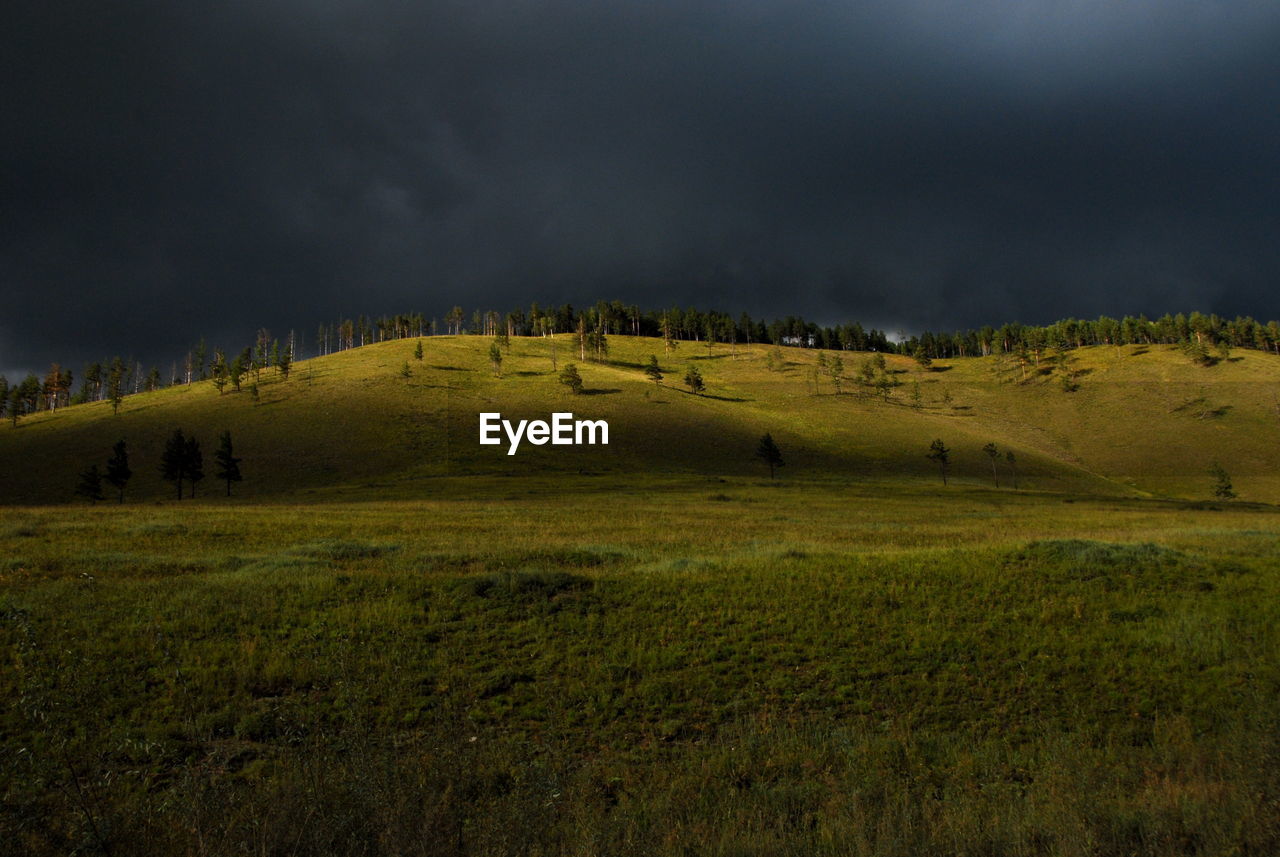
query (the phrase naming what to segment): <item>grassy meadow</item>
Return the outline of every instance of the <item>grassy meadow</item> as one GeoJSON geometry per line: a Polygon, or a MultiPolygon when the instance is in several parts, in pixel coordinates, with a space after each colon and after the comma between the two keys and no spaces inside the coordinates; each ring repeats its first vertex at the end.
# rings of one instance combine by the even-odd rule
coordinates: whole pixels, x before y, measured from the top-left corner
{"type": "Polygon", "coordinates": [[[546,340],[516,340],[498,378],[486,360],[487,339],[434,337],[416,362],[409,342],[387,343],[301,363],[288,381],[263,375],[258,402],[201,384],[127,398],[115,417],[106,403],[78,406],[0,430],[0,637],[5,659],[0,675],[0,839],[13,854],[862,855],[1257,855],[1280,853],[1280,519],[1274,403],[1280,359],[1255,353],[1205,369],[1166,349],[1085,349],[1048,373],[992,358],[952,361],[932,373],[890,356],[903,382],[885,402],[848,379],[837,396],[828,377],[812,388],[813,353],[784,349],[785,366],[769,370],[766,349],[686,344],[667,357],[660,342],[613,337],[611,364],[580,364],[589,394],[576,398],[555,381],[546,340]],[[209,477],[196,500],[178,503],[154,466],[165,436],[176,426],[204,440],[207,471],[217,431],[232,430],[246,477],[229,499],[209,477]],[[557,409],[611,421],[610,447],[479,447],[475,413],[539,417],[557,409]],[[70,504],[76,473],[127,437],[136,474],[125,504],[70,504]],[[761,432],[772,431],[788,462],[775,481],[750,455],[761,432]],[[1214,502],[1207,465],[1219,459],[1231,472],[1240,500],[1214,502]],[[924,453],[935,436],[952,447],[952,481],[945,489],[924,453]],[[1019,489],[1002,462],[996,489],[982,444],[1017,450],[1019,489]],[[689,362],[703,369],[709,397],[673,390],[689,362]],[[646,382],[639,366],[657,352],[669,387],[646,382]]]}

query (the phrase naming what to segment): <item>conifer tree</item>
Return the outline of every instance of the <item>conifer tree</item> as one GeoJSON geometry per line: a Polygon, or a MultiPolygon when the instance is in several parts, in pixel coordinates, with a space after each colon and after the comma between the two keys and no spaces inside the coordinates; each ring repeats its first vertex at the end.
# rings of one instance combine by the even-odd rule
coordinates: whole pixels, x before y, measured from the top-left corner
{"type": "Polygon", "coordinates": [[[424,356],[423,344],[420,338],[417,342],[413,355],[416,360],[422,361],[424,356]]]}
{"type": "Polygon", "coordinates": [[[575,364],[569,363],[566,367],[560,374],[559,379],[561,383],[569,387],[574,394],[581,394],[583,391],[583,381],[577,369],[575,364]]]}
{"type": "Polygon", "coordinates": [[[999,455],[998,449],[992,441],[984,446],[982,451],[990,457],[993,473],[993,481],[996,488],[999,488],[997,465],[997,459],[999,455]]]}
{"type": "Polygon", "coordinates": [[[766,433],[761,438],[755,455],[762,460],[769,466],[771,479],[774,478],[775,468],[785,465],[780,451],[770,433],[766,433]]]}
{"type": "Polygon", "coordinates": [[[182,482],[186,475],[186,441],[181,430],[176,428],[167,441],[162,455],[161,466],[162,477],[167,481],[174,482],[177,488],[178,499],[182,500],[182,482]]]}
{"type": "Polygon", "coordinates": [[[186,478],[191,482],[191,498],[196,497],[196,484],[204,478],[203,463],[203,458],[199,442],[192,437],[185,440],[183,459],[186,478]]]}
{"type": "Polygon", "coordinates": [[[291,372],[294,355],[294,347],[292,337],[279,352],[276,361],[276,365],[283,379],[287,381],[291,372]]]}
{"type": "Polygon", "coordinates": [[[196,347],[193,356],[194,367],[198,375],[198,380],[206,380],[206,344],[204,339],[202,338],[196,347]]]}
{"type": "Polygon", "coordinates": [[[926,457],[936,463],[939,467],[944,486],[946,487],[949,467],[949,451],[941,439],[936,439],[931,444],[930,451],[926,457]]]}
{"type": "Polygon", "coordinates": [[[213,374],[212,381],[221,396],[228,381],[229,372],[225,357],[221,349],[215,349],[215,354],[213,366],[213,374]]]}
{"type": "Polygon", "coordinates": [[[242,477],[238,466],[242,459],[234,456],[231,436],[229,430],[221,433],[219,447],[215,454],[215,463],[217,468],[215,475],[217,479],[225,481],[226,485],[226,496],[231,497],[231,483],[242,481],[242,477]]]}
{"type": "Polygon", "coordinates": [[[502,352],[496,340],[490,344],[489,357],[495,377],[501,377],[501,368],[503,360],[502,352]]]}
{"type": "Polygon", "coordinates": [[[649,379],[654,381],[655,385],[660,387],[664,376],[660,369],[656,355],[651,355],[645,369],[645,374],[649,379]]]}
{"type": "Polygon", "coordinates": [[[113,414],[117,414],[123,398],[125,387],[125,367],[121,358],[115,357],[112,362],[108,376],[107,387],[108,397],[112,404],[113,414]]]}
{"type": "Polygon", "coordinates": [[[1005,459],[1010,468],[1012,480],[1012,487],[1015,491],[1017,488],[1017,460],[1013,450],[1007,450],[1005,454],[1005,459]]]}
{"type": "Polygon", "coordinates": [[[123,503],[125,488],[132,474],[129,464],[125,440],[121,439],[113,447],[112,455],[106,466],[106,481],[119,491],[118,502],[123,503]]]}
{"type": "Polygon", "coordinates": [[[691,392],[695,395],[699,395],[705,391],[705,385],[701,374],[696,366],[690,364],[687,369],[684,379],[685,385],[689,387],[691,392]]]}
{"type": "Polygon", "coordinates": [[[80,474],[79,481],[76,490],[76,494],[87,499],[92,503],[104,499],[101,486],[102,479],[97,465],[94,464],[80,474]]]}
{"type": "Polygon", "coordinates": [[[410,367],[409,363],[405,361],[402,366],[399,373],[401,377],[406,378],[410,378],[412,373],[410,367]]]}

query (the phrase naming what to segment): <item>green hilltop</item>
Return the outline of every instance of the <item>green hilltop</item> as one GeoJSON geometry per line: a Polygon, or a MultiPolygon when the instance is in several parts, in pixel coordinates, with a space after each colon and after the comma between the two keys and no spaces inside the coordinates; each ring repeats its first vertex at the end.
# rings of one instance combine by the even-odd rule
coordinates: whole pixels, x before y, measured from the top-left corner
{"type": "Polygon", "coordinates": [[[29,504],[72,502],[79,472],[106,460],[116,440],[127,440],[134,473],[126,501],[171,501],[175,490],[161,479],[159,464],[165,440],[176,427],[201,441],[206,462],[199,502],[225,501],[211,461],[219,433],[231,431],[245,478],[232,499],[377,499],[440,496],[484,477],[593,478],[601,481],[698,476],[768,479],[767,466],[753,456],[761,434],[771,432],[785,459],[779,480],[848,480],[942,486],[936,466],[925,457],[934,438],[949,446],[952,484],[993,487],[992,460],[982,448],[994,442],[1000,490],[1011,490],[1015,474],[1004,453],[1015,453],[1018,490],[1209,499],[1213,493],[1212,465],[1222,463],[1242,501],[1280,502],[1280,356],[1250,350],[1208,366],[1195,363],[1176,346],[1093,346],[1046,354],[1023,365],[1012,355],[942,359],[925,368],[907,356],[885,355],[885,376],[898,385],[880,389],[859,379],[867,353],[684,342],[668,353],[661,338],[611,336],[607,362],[580,361],[575,336],[554,336],[557,369],[576,362],[584,382],[583,394],[574,396],[552,368],[552,338],[512,337],[497,375],[490,361],[491,337],[469,335],[388,341],[297,362],[287,380],[274,369],[263,371],[255,401],[246,377],[242,391],[219,393],[209,380],[125,397],[117,415],[105,400],[35,414],[0,428],[0,503],[29,504]],[[556,410],[610,423],[609,446],[521,446],[516,454],[478,443],[478,413],[499,412],[508,419],[546,419],[556,410]],[[706,381],[705,395],[692,395],[681,381],[692,364],[706,381]],[[843,362],[840,385],[819,364],[838,354],[843,362]],[[652,354],[666,376],[659,387],[643,371],[652,354]]]}

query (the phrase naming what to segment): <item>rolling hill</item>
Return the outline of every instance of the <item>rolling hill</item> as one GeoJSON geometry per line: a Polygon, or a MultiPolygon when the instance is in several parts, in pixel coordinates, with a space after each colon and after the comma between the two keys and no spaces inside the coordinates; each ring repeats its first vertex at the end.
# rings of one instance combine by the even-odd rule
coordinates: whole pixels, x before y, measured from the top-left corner
{"type": "Polygon", "coordinates": [[[675,481],[691,475],[768,478],[753,454],[759,435],[771,431],[786,458],[782,480],[938,481],[937,470],[924,456],[933,437],[950,446],[953,481],[990,485],[993,470],[982,446],[996,443],[1001,486],[1008,489],[1014,474],[1002,453],[1014,451],[1020,490],[1206,498],[1213,493],[1209,467],[1218,460],[1229,470],[1242,501],[1280,502],[1280,356],[1246,351],[1208,368],[1195,365],[1173,346],[1083,348],[1022,366],[1010,355],[940,361],[926,370],[904,356],[887,355],[887,373],[899,382],[886,399],[855,379],[864,354],[845,353],[842,392],[836,393],[829,374],[814,379],[818,352],[783,347],[781,365],[770,367],[770,347],[684,344],[665,355],[661,339],[612,336],[608,363],[579,362],[571,335],[555,337],[558,366],[578,362],[586,388],[578,397],[557,380],[546,338],[515,338],[497,377],[487,359],[490,339],[478,336],[426,337],[422,361],[413,358],[414,340],[390,341],[299,362],[288,380],[264,371],[256,403],[246,389],[220,395],[209,381],[128,396],[117,415],[105,401],[34,415],[0,429],[0,503],[35,504],[73,501],[77,474],[91,463],[103,463],[116,439],[127,440],[135,475],[127,493],[130,501],[166,501],[175,493],[158,473],[163,440],[177,427],[202,441],[207,477],[199,488],[203,499],[217,500],[224,490],[213,478],[212,454],[220,431],[231,430],[245,476],[235,498],[408,498],[460,491],[471,477],[593,478],[607,482],[642,474],[675,481]],[[610,422],[609,446],[521,446],[516,454],[478,443],[478,413],[498,411],[508,418],[546,418],[555,410],[610,422]],[[706,395],[692,396],[680,382],[688,365],[698,366],[707,383],[706,395]],[[642,365],[655,353],[666,376],[661,388],[645,378],[642,365]]]}

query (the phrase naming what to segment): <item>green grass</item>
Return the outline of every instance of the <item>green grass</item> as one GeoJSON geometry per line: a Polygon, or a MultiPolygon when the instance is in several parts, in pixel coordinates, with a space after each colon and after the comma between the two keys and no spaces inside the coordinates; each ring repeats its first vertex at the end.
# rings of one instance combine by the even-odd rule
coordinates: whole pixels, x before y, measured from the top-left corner
{"type": "MultiPolygon", "coordinates": [[[[952,450],[954,479],[984,485],[991,479],[990,461],[980,450],[988,441],[1017,454],[1021,489],[1208,499],[1214,486],[1207,470],[1217,460],[1227,468],[1243,501],[1280,502],[1280,357],[1252,351],[1210,368],[1193,365],[1176,347],[1088,347],[1062,356],[1080,389],[1064,393],[1048,357],[1024,374],[1010,357],[943,360],[926,372],[907,358],[889,356],[889,367],[903,383],[886,403],[851,378],[862,355],[847,354],[844,392],[837,396],[826,379],[815,396],[809,383],[816,352],[787,348],[782,371],[768,371],[764,346],[707,348],[686,342],[669,356],[658,339],[611,337],[611,362],[581,364],[588,395],[572,396],[552,372],[547,339],[516,338],[498,379],[489,368],[483,337],[427,337],[423,361],[412,359],[414,340],[387,342],[298,363],[289,381],[264,372],[258,404],[245,392],[219,395],[210,381],[128,397],[117,416],[105,402],[72,407],[0,427],[0,503],[52,503],[73,501],[77,474],[91,463],[105,461],[115,440],[127,439],[136,474],[128,493],[133,500],[166,500],[176,492],[158,474],[163,441],[176,426],[202,440],[209,476],[199,490],[213,501],[224,489],[212,479],[212,453],[221,430],[233,431],[246,479],[235,491],[247,499],[426,498],[441,490],[440,477],[469,475],[548,476],[585,471],[618,482],[643,474],[741,476],[764,472],[753,454],[759,435],[771,431],[786,457],[783,479],[930,481],[937,477],[925,457],[931,439],[941,436],[952,450]],[[478,443],[478,412],[499,411],[511,418],[545,418],[555,409],[610,421],[612,442],[608,447],[522,447],[516,456],[478,443]],[[688,362],[700,366],[710,395],[692,397],[678,383],[688,362]],[[661,389],[645,379],[641,366],[656,353],[668,378],[661,389]],[[921,407],[913,407],[910,390],[918,382],[921,407]],[[399,376],[407,359],[413,375],[399,376]]],[[[577,357],[569,335],[556,337],[559,366],[577,357]]],[[[1001,479],[1008,488],[1011,474],[1001,460],[1001,479]]]]}
{"type": "Polygon", "coordinates": [[[99,402],[0,427],[0,633],[0,841],[15,854],[1046,855],[1262,855],[1280,852],[1280,521],[1275,402],[1280,359],[1260,353],[1201,369],[1173,349],[1093,348],[1068,355],[1079,389],[994,357],[950,361],[933,373],[891,356],[907,383],[886,404],[847,381],[845,394],[807,385],[815,353],[788,349],[783,371],[767,370],[764,349],[684,346],[670,357],[655,340],[611,339],[613,363],[581,366],[589,395],[574,397],[555,380],[544,340],[516,340],[499,379],[489,371],[482,338],[433,337],[420,364],[410,342],[387,343],[301,363],[289,381],[264,375],[260,403],[201,384],[127,398],[118,417],[99,402]],[[155,467],[165,437],[175,426],[204,440],[207,471],[218,431],[232,430],[246,479],[229,500],[209,478],[196,501],[177,502],[155,467]],[[477,412],[541,418],[557,409],[611,421],[610,447],[523,447],[515,457],[477,443],[477,412]],[[69,504],[76,473],[126,437],[136,473],[126,504],[69,504]],[[712,396],[655,388],[639,368],[653,352],[671,380],[696,361],[712,396]],[[987,441],[1018,454],[1019,488],[991,485],[987,441]],[[788,461],[775,481],[750,453],[769,430],[788,461]],[[953,448],[952,484],[944,488],[924,455],[935,436],[953,448]],[[1210,501],[1212,460],[1231,471],[1241,501],[1210,501]],[[912,378],[923,391],[920,409],[908,397],[912,378]]]}
{"type": "Polygon", "coordinates": [[[3,672],[4,837],[36,855],[109,847],[111,853],[640,854],[1265,854],[1280,845],[1280,749],[1276,744],[1280,517],[1270,508],[1203,509],[1189,503],[884,485],[776,485],[760,479],[642,480],[608,491],[595,476],[512,483],[500,477],[442,480],[441,499],[312,505],[186,506],[9,509],[0,528],[0,630],[9,659],[3,672]]]}

